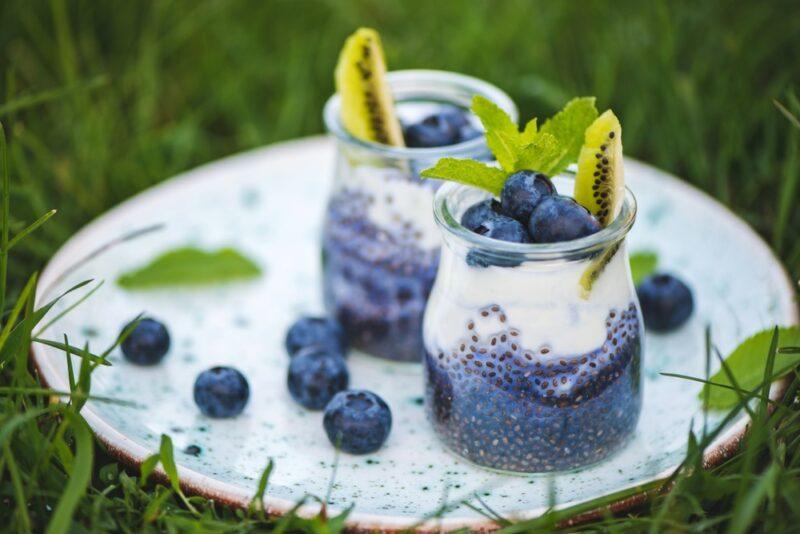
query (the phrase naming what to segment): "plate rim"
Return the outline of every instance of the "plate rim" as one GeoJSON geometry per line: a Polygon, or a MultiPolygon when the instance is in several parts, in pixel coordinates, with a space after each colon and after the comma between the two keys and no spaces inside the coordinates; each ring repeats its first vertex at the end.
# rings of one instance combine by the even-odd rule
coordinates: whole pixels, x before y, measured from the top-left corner
{"type": "MultiPolygon", "coordinates": [[[[123,214],[134,205],[172,189],[215,178],[228,167],[240,167],[250,159],[259,160],[274,154],[289,157],[296,152],[318,152],[332,149],[333,141],[326,135],[316,135],[266,145],[215,160],[178,174],[144,190],[99,215],[76,232],[53,254],[42,271],[36,293],[37,305],[70,266],[64,259],[72,249],[77,249],[94,229],[123,214]]],[[[658,168],[631,158],[626,158],[626,166],[647,169],[657,180],[669,182],[671,186],[699,199],[719,217],[725,218],[740,229],[740,236],[769,259],[785,290],[780,293],[789,296],[794,305],[789,308],[790,324],[800,324],[800,310],[793,281],[780,260],[760,235],[730,209],[707,193],[658,168]]],[[[347,518],[346,525],[350,530],[392,532],[416,525],[426,532],[463,528],[483,532],[500,528],[496,522],[482,518],[468,519],[446,517],[421,523],[417,518],[355,512],[347,518]]],[[[179,464],[180,483],[184,491],[235,507],[247,509],[253,496],[244,487],[216,479],[179,464]]],[[[152,451],[136,443],[115,428],[87,405],[81,412],[97,438],[112,456],[129,467],[137,468],[152,451]]],[[[704,465],[708,468],[718,465],[734,452],[745,435],[750,418],[744,413],[730,428],[715,440],[704,453],[704,465]]],[[[602,508],[579,514],[565,521],[566,527],[599,518],[607,508],[615,513],[627,510],[644,502],[649,495],[643,491],[602,508]]],[[[32,344],[30,350],[35,370],[45,386],[58,388],[61,377],[45,356],[43,346],[32,344]]],[[[267,495],[263,499],[265,512],[269,515],[283,515],[296,506],[297,502],[267,495]]],[[[770,398],[775,399],[783,395],[790,382],[785,378],[776,381],[771,387],[770,398]]],[[[514,518],[522,520],[540,516],[546,507],[515,513],[514,518]]],[[[658,474],[625,487],[620,492],[668,475],[675,467],[671,467],[658,474]]],[[[314,516],[320,511],[320,505],[304,505],[295,511],[302,516],[314,516]]],[[[153,475],[162,482],[168,481],[166,473],[158,466],[153,475]]]]}

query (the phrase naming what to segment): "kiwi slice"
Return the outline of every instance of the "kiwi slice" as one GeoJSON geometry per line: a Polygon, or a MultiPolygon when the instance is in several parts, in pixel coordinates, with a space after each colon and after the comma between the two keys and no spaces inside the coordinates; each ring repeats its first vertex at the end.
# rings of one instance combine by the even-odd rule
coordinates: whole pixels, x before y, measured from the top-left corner
{"type": "Polygon", "coordinates": [[[588,298],[595,281],[599,278],[605,268],[620,248],[621,241],[612,245],[601,252],[597,258],[593,260],[583,273],[580,279],[581,295],[584,300],[588,298]]]}
{"type": "MultiPolygon", "coordinates": [[[[595,215],[602,226],[607,226],[619,213],[625,195],[621,131],[621,126],[618,119],[611,110],[607,110],[596,119],[585,131],[585,141],[579,156],[574,195],[577,201],[595,215]]],[[[600,253],[585,270],[580,280],[582,298],[588,298],[594,283],[617,252],[622,242],[617,242],[600,253]]]]}
{"type": "Polygon", "coordinates": [[[360,28],[347,39],[340,54],[335,73],[336,87],[341,99],[341,119],[345,129],[352,135],[360,139],[393,146],[404,146],[402,128],[395,112],[394,101],[386,79],[386,65],[379,35],[374,29],[360,28]]]}
{"type": "Polygon", "coordinates": [[[618,119],[611,110],[607,110],[596,119],[586,130],[584,144],[579,154],[577,175],[575,185],[575,200],[595,215],[602,226],[609,224],[618,214],[624,198],[624,176],[622,150],[621,127],[618,119]]]}

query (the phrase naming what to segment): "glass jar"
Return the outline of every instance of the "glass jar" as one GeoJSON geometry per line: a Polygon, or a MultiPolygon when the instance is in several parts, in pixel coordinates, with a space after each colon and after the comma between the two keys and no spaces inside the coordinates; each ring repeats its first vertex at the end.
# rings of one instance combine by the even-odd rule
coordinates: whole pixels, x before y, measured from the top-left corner
{"type": "MultiPolygon", "coordinates": [[[[639,416],[642,399],[641,377],[643,324],[631,275],[625,239],[635,220],[636,202],[628,190],[619,216],[607,227],[590,236],[568,242],[548,244],[517,244],[490,239],[467,230],[458,222],[466,209],[489,195],[474,188],[448,183],[438,190],[434,203],[435,218],[444,238],[440,267],[424,319],[426,410],[438,436],[452,451],[479,465],[504,471],[531,473],[573,469],[599,461],[621,447],[632,434],[639,416]],[[597,275],[588,293],[580,284],[589,268],[597,275]]],[[[571,195],[575,179],[563,176],[553,180],[560,194],[571,195]]]]}
{"type": "MultiPolygon", "coordinates": [[[[454,145],[434,148],[409,148],[388,146],[357,139],[344,130],[340,118],[340,98],[334,94],[324,108],[325,125],[337,142],[336,172],[334,187],[328,202],[322,239],[323,287],[326,308],[345,328],[352,346],[373,355],[397,361],[421,361],[423,351],[421,334],[422,316],[437,271],[441,239],[432,214],[433,195],[440,182],[419,178],[419,172],[443,157],[487,159],[491,157],[482,135],[454,145]]],[[[440,71],[411,70],[388,73],[388,78],[401,122],[416,122],[445,105],[468,109],[473,96],[479,94],[495,102],[517,120],[516,107],[508,96],[496,87],[472,77],[440,71]]],[[[479,123],[473,122],[474,129],[481,131],[479,123]]]]}

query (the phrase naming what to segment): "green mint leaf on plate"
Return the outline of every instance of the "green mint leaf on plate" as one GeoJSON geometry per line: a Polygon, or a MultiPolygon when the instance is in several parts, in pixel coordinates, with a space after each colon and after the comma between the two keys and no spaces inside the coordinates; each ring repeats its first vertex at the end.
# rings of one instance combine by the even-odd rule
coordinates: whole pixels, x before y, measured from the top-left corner
{"type": "Polygon", "coordinates": [[[629,259],[632,275],[634,285],[638,285],[642,280],[653,273],[657,267],[658,263],[658,256],[655,252],[649,251],[642,251],[631,254],[629,259]]]}
{"type": "Polygon", "coordinates": [[[422,171],[421,176],[425,178],[432,178],[457,182],[483,189],[498,196],[505,182],[507,175],[504,171],[475,160],[448,158],[441,158],[434,167],[422,171]]]}
{"type": "Polygon", "coordinates": [[[212,284],[257,277],[261,274],[261,269],[251,260],[232,248],[224,248],[210,252],[191,247],[182,247],[165,252],[143,267],[123,274],[117,279],[117,283],[123,288],[131,290],[173,286],[192,286],[212,284]]]}
{"type": "Polygon", "coordinates": [[[584,135],[586,130],[598,116],[594,97],[579,97],[572,100],[559,112],[543,124],[540,130],[541,134],[550,134],[556,138],[560,155],[548,171],[541,171],[551,175],[554,175],[564,171],[570,163],[577,161],[579,154],[584,142],[584,135]]]}
{"type": "MultiPolygon", "coordinates": [[[[754,335],[745,340],[729,355],[725,359],[726,364],[733,375],[739,388],[746,394],[763,383],[765,371],[765,367],[774,331],[772,327],[754,335]]],[[[735,390],[706,384],[699,395],[700,399],[704,399],[708,393],[707,407],[713,409],[728,409],[735,406],[739,403],[739,396],[735,390]]],[[[779,375],[789,371],[800,363],[800,354],[779,351],[774,360],[774,374],[779,375]]],[[[778,347],[800,346],[800,326],[778,328],[778,347]]],[[[729,386],[733,385],[724,369],[720,370],[709,378],[710,382],[729,386]]]]}
{"type": "Polygon", "coordinates": [[[472,110],[484,126],[487,144],[502,168],[509,173],[517,171],[517,161],[521,145],[520,133],[517,126],[508,114],[493,102],[477,94],[472,100],[472,110]]]}

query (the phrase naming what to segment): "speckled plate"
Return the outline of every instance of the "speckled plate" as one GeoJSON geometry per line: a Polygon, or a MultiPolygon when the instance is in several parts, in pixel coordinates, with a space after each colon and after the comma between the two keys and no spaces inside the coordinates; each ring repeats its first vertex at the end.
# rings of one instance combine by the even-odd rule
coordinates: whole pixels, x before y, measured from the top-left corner
{"type": "MultiPolygon", "coordinates": [[[[39,303],[70,285],[89,278],[107,281],[95,294],[44,334],[58,340],[66,332],[74,345],[89,341],[96,350],[112,342],[122,325],[142,311],[165,320],[171,331],[174,345],[164,363],[154,368],[135,367],[114,354],[112,367],[99,368],[93,379],[93,393],[137,402],[137,409],[89,401],[82,412],[100,439],[120,458],[135,464],[158,449],[160,433],[169,434],[175,442],[180,474],[187,490],[236,505],[247,505],[269,457],[276,461],[266,500],[269,511],[283,513],[305,495],[325,496],[333,473],[334,452],[322,429],[320,412],[307,412],[291,401],[284,384],[288,359],[281,345],[286,326],[300,313],[321,311],[318,236],[333,167],[333,146],[327,139],[311,138],[238,155],[188,172],[129,200],[84,228],[56,254],[41,277],[39,303]],[[188,244],[211,248],[233,245],[259,262],[266,275],[254,281],[204,289],[125,292],[114,283],[120,273],[149,261],[161,251],[188,244]],[[217,363],[237,366],[250,380],[252,397],[243,415],[233,420],[210,420],[200,414],[192,402],[192,383],[198,372],[217,363]],[[164,228],[93,254],[100,247],[133,230],[162,223],[164,228]],[[201,448],[197,456],[184,451],[190,444],[201,448]]],[[[390,403],[394,416],[394,428],[384,448],[369,456],[341,455],[330,495],[331,509],[355,506],[348,520],[352,527],[390,529],[411,526],[446,500],[458,501],[478,491],[486,504],[507,517],[530,517],[541,513],[548,505],[548,486],[552,484],[558,504],[565,506],[646,482],[672,469],[681,460],[691,420],[698,420],[697,383],[658,375],[663,371],[702,376],[704,365],[703,327],[710,323],[714,339],[724,353],[736,346],[741,339],[767,326],[794,324],[798,317],[791,283],[765,244],[741,221],[706,195],[651,167],[628,160],[626,176],[641,205],[639,219],[630,236],[631,250],[657,250],[663,267],[680,274],[696,291],[697,310],[689,324],[674,335],[647,336],[645,354],[645,401],[640,424],[632,443],[608,460],[588,469],[551,476],[505,476],[471,466],[448,453],[432,434],[423,414],[421,368],[416,364],[387,363],[354,353],[349,360],[353,386],[376,390],[390,403]]],[[[37,345],[32,350],[43,380],[56,389],[67,389],[65,357],[60,351],[37,345]]],[[[491,522],[467,506],[451,510],[436,526],[491,528],[491,522]]],[[[744,430],[744,420],[736,422],[707,453],[709,463],[721,461],[744,430]]],[[[81,296],[73,293],[50,313],[58,313],[81,296]]],[[[318,506],[309,504],[300,513],[316,513],[318,506]]]]}

